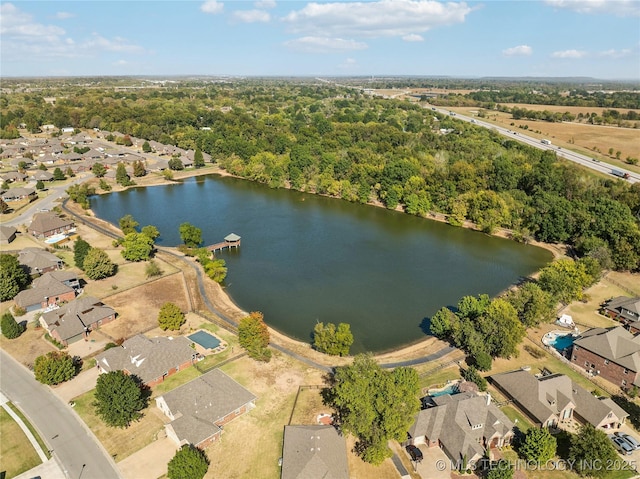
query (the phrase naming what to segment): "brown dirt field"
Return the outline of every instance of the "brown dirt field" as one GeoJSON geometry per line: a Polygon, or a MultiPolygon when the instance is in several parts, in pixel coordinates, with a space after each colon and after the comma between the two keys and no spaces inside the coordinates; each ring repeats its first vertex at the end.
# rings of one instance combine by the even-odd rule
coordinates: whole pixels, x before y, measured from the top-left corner
{"type": "Polygon", "coordinates": [[[182,311],[188,311],[189,307],[188,298],[185,291],[183,279],[181,274],[174,274],[147,284],[103,298],[105,303],[116,310],[118,314],[117,319],[101,327],[101,331],[113,338],[128,338],[136,334],[152,329],[157,326],[157,319],[160,308],[165,302],[171,302],[180,307],[182,311]]]}
{"type": "MultiPolygon", "coordinates": [[[[493,122],[507,128],[512,126],[515,131],[521,131],[532,137],[547,138],[552,139],[553,143],[564,148],[595,157],[609,164],[620,166],[636,171],[640,171],[638,166],[629,165],[624,161],[628,155],[640,159],[640,144],[638,140],[639,130],[630,128],[621,128],[613,126],[594,125],[575,123],[553,123],[541,121],[525,120],[513,120],[510,113],[493,111],[482,121],[493,122]],[[609,147],[621,152],[621,161],[608,155],[609,147]],[[522,130],[518,127],[528,125],[528,130],[522,130]]],[[[451,108],[451,110],[470,116],[479,109],[475,107],[451,108]]],[[[528,108],[535,105],[521,105],[528,108]]]]}
{"type": "MultiPolygon", "coordinates": [[[[37,357],[52,351],[59,351],[56,347],[44,338],[46,331],[42,328],[35,329],[35,324],[31,323],[19,338],[11,340],[0,335],[0,347],[22,364],[27,365],[32,365],[37,357]]],[[[21,318],[16,316],[16,321],[20,322],[21,318]]]]}
{"type": "Polygon", "coordinates": [[[594,113],[601,115],[604,110],[616,110],[622,113],[625,113],[629,111],[634,111],[640,113],[640,110],[636,109],[607,108],[593,107],[570,106],[554,105],[523,104],[510,103],[500,103],[511,108],[516,107],[534,111],[543,111],[545,110],[553,112],[562,112],[560,113],[568,112],[577,115],[580,113],[586,114],[594,113]]]}

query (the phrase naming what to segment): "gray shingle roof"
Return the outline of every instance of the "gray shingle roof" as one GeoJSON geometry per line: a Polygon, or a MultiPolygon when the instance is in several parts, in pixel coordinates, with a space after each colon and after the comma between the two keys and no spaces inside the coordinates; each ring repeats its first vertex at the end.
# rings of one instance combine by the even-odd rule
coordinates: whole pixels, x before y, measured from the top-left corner
{"type": "Polygon", "coordinates": [[[97,298],[89,296],[84,296],[68,303],[55,310],[43,314],[42,318],[48,326],[49,331],[57,331],[61,339],[65,341],[81,334],[88,328],[98,321],[106,318],[116,313],[113,309],[104,305],[97,298]]]}
{"type": "Polygon", "coordinates": [[[346,445],[344,437],[340,436],[333,426],[285,426],[281,479],[349,479],[346,445]]]}
{"type": "Polygon", "coordinates": [[[184,337],[169,338],[165,337],[148,338],[143,335],[139,334],[123,342],[122,347],[112,348],[96,356],[96,360],[102,369],[106,371],[125,370],[130,374],[138,376],[143,382],[147,383],[162,377],[164,373],[195,358],[196,352],[191,346],[192,342],[184,337]]]}
{"type": "Polygon", "coordinates": [[[61,281],[57,279],[53,271],[42,275],[41,277],[34,281],[31,288],[19,292],[14,299],[17,304],[25,308],[32,305],[43,303],[45,297],[49,298],[61,295],[73,291],[73,288],[65,284],[61,281]]]}
{"type": "Polygon", "coordinates": [[[48,212],[46,213],[38,213],[33,216],[33,220],[28,228],[29,231],[37,234],[43,234],[47,232],[69,227],[73,225],[73,221],[58,217],[55,213],[48,212]]]}
{"type": "Polygon", "coordinates": [[[629,321],[640,321],[640,297],[631,297],[621,296],[612,299],[607,303],[605,308],[610,311],[613,311],[629,321]]]}
{"type": "Polygon", "coordinates": [[[640,336],[635,336],[621,326],[612,328],[594,328],[589,330],[582,334],[573,344],[576,345],[624,367],[634,372],[640,372],[640,336]]]}
{"type": "Polygon", "coordinates": [[[511,433],[514,424],[493,404],[487,404],[486,396],[479,396],[473,393],[461,393],[454,395],[445,395],[433,398],[435,406],[420,411],[417,415],[414,423],[409,430],[410,436],[414,438],[422,436],[426,436],[430,441],[440,441],[442,447],[452,460],[459,460],[466,456],[468,460],[484,454],[484,450],[481,444],[483,437],[489,439],[495,435],[503,437],[511,433]]]}
{"type": "Polygon", "coordinates": [[[9,242],[10,239],[14,238],[17,231],[17,229],[16,228],[12,226],[8,226],[0,225],[0,241],[5,242],[9,242]]]}
{"type": "Polygon", "coordinates": [[[575,413],[591,424],[597,427],[612,411],[620,420],[629,415],[624,410],[611,401],[600,400],[566,376],[561,374],[555,374],[538,378],[525,371],[519,370],[491,376],[492,381],[519,403],[542,425],[553,416],[560,420],[559,414],[565,407],[573,405],[575,413]]]}
{"type": "Polygon", "coordinates": [[[61,267],[65,262],[53,254],[41,248],[29,247],[30,248],[25,248],[19,252],[18,257],[19,263],[27,267],[32,274],[54,266],[57,267],[61,267]]]}

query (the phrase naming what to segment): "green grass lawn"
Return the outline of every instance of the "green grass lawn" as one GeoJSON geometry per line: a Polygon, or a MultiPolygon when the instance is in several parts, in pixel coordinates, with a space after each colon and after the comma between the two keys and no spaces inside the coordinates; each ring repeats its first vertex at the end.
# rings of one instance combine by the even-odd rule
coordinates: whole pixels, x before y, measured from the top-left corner
{"type": "Polygon", "coordinates": [[[449,381],[460,379],[460,368],[456,365],[454,365],[424,376],[420,376],[419,380],[419,384],[422,389],[427,388],[432,388],[444,386],[449,381]]]}
{"type": "Polygon", "coordinates": [[[0,408],[0,477],[12,478],[42,463],[37,453],[20,427],[4,409],[0,408]]]}
{"type": "Polygon", "coordinates": [[[510,405],[508,405],[500,408],[505,415],[509,418],[522,433],[526,433],[533,425],[523,414],[514,407],[510,405]]]}

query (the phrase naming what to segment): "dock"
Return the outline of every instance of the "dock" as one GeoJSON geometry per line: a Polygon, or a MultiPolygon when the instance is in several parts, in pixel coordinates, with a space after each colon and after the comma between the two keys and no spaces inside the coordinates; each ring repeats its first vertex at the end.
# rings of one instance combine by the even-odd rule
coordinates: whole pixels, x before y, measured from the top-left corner
{"type": "Polygon", "coordinates": [[[240,247],[241,241],[241,237],[234,233],[231,233],[225,237],[223,242],[216,243],[206,247],[206,249],[213,252],[220,251],[226,248],[236,248],[240,247]]]}

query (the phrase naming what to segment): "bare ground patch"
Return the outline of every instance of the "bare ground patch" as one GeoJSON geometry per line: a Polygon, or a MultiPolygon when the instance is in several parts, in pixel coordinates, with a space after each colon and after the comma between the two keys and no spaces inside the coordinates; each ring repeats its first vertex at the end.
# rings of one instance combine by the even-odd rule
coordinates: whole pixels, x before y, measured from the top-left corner
{"type": "MultiPolygon", "coordinates": [[[[34,324],[30,323],[24,333],[19,337],[15,339],[8,339],[0,334],[0,347],[21,363],[28,366],[33,364],[36,357],[47,354],[52,351],[59,351],[56,347],[44,338],[46,331],[42,328],[36,328],[34,324]]],[[[15,317],[16,321],[20,322],[22,317],[15,317]]]]}

